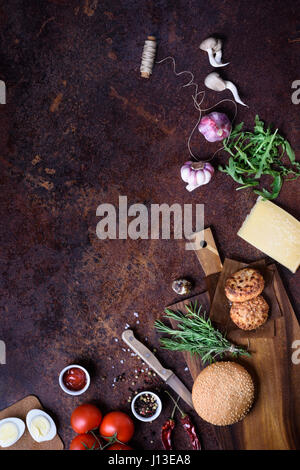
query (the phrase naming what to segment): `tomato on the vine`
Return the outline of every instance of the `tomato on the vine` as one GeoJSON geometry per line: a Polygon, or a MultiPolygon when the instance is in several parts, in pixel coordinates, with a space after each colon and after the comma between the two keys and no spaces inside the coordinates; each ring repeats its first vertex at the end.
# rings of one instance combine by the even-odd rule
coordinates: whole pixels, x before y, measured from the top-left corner
{"type": "Polygon", "coordinates": [[[114,436],[123,443],[127,443],[132,437],[134,433],[134,424],[131,418],[126,414],[120,411],[111,412],[104,416],[99,429],[100,434],[103,438],[108,440],[114,436]]]}
{"type": "Polygon", "coordinates": [[[125,444],[119,443],[115,443],[105,449],[106,450],[132,450],[134,449],[130,447],[125,444]]]}
{"type": "Polygon", "coordinates": [[[80,434],[75,437],[72,441],[70,445],[70,450],[88,450],[99,449],[99,442],[92,434],[88,433],[86,434],[80,434]]]}
{"type": "Polygon", "coordinates": [[[89,431],[98,428],[102,420],[102,414],[100,410],[94,405],[90,404],[82,404],[76,408],[73,412],[71,416],[71,424],[72,428],[76,433],[81,434],[87,433],[89,431]]]}

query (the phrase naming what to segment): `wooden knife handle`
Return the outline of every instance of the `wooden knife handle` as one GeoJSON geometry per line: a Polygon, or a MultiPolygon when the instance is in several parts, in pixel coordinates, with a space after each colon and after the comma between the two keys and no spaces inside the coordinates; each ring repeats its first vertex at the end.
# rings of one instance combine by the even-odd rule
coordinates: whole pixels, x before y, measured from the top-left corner
{"type": "Polygon", "coordinates": [[[164,381],[168,380],[173,373],[170,369],[165,369],[152,352],[145,346],[141,342],[136,339],[132,330],[126,329],[122,334],[122,338],[125,343],[137,354],[141,357],[143,361],[149,365],[164,381]]]}

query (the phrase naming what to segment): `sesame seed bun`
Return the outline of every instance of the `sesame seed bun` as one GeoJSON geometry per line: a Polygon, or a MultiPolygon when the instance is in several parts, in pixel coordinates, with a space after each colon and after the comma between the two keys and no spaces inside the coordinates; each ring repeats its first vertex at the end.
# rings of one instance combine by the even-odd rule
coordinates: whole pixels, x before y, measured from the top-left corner
{"type": "Polygon", "coordinates": [[[257,270],[250,268],[245,268],[238,271],[226,280],[225,287],[225,294],[231,302],[244,302],[260,295],[264,288],[264,281],[263,277],[257,270]]]}
{"type": "Polygon", "coordinates": [[[192,399],[195,410],[201,418],[210,423],[221,426],[230,425],[243,419],[249,411],[253,403],[254,397],[254,385],[251,377],[244,367],[234,362],[217,362],[205,368],[199,375],[194,382],[192,393],[192,399]]]}
{"type": "Polygon", "coordinates": [[[232,320],[240,329],[247,330],[253,330],[261,326],[267,321],[268,317],[269,306],[265,300],[261,295],[255,298],[244,302],[239,302],[233,303],[230,312],[230,316],[232,320]]]}

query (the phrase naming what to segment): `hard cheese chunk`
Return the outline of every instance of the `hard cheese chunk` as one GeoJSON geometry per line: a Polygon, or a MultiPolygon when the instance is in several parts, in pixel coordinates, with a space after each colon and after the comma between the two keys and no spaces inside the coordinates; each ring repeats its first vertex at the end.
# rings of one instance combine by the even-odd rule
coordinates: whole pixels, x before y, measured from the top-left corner
{"type": "Polygon", "coordinates": [[[239,236],[252,245],[277,261],[295,273],[300,263],[300,222],[285,211],[269,201],[265,201],[260,197],[246,219],[238,233],[239,236]]]}

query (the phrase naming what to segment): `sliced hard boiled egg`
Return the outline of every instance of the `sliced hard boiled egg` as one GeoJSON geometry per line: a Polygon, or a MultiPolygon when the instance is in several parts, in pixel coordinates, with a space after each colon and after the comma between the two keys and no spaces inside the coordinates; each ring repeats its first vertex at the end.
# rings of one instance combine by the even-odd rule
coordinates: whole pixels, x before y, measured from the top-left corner
{"type": "Polygon", "coordinates": [[[55,436],[57,432],[56,430],[56,426],[53,420],[47,413],[42,410],[38,409],[34,409],[29,411],[26,417],[26,424],[30,434],[33,439],[37,442],[41,442],[48,441],[52,440],[55,436]]]}
{"type": "Polygon", "coordinates": [[[16,443],[22,436],[25,430],[25,425],[23,421],[19,418],[11,417],[12,418],[7,418],[0,420],[0,445],[2,448],[9,447],[16,443]]]}

